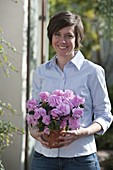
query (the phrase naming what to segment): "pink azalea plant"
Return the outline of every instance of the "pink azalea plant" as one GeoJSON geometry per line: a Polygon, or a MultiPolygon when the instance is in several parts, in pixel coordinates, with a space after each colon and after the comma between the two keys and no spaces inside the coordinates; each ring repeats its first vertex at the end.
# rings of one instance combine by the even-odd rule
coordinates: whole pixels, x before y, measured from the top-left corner
{"type": "Polygon", "coordinates": [[[83,106],[85,101],[84,98],[83,98],[78,95],[74,95],[73,91],[69,90],[61,91],[63,90],[54,90],[51,95],[49,92],[41,92],[39,93],[39,97],[40,101],[39,102],[35,99],[31,99],[27,101],[27,108],[28,110],[27,117],[26,117],[28,125],[32,127],[36,127],[40,130],[38,131],[43,131],[47,134],[49,135],[51,130],[56,130],[65,129],[66,131],[69,130],[74,130],[80,127],[80,118],[83,116],[84,108],[83,106]]]}

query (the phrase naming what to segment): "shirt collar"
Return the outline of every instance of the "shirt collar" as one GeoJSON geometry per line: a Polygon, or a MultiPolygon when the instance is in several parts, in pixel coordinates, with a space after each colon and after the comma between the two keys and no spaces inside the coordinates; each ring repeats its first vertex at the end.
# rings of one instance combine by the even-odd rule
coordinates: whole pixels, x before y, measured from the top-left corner
{"type": "Polygon", "coordinates": [[[83,63],[84,59],[84,56],[83,55],[79,50],[72,59],[71,61],[78,69],[79,71],[83,63]]]}
{"type": "MultiPolygon", "coordinates": [[[[70,62],[72,62],[78,69],[79,71],[83,63],[84,59],[84,56],[83,55],[79,50],[71,60],[70,62]]],[[[56,55],[49,61],[48,61],[46,66],[48,66],[48,67],[52,65],[56,65],[56,55]]]]}

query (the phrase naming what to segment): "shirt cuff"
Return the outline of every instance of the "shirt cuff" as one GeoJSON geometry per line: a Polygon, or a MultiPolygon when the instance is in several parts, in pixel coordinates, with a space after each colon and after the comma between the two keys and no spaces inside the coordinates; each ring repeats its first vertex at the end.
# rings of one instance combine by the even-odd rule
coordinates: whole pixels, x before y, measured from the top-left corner
{"type": "Polygon", "coordinates": [[[113,120],[113,116],[111,114],[111,120],[107,121],[101,118],[98,118],[93,121],[93,122],[97,122],[98,123],[102,126],[102,130],[96,133],[96,134],[103,135],[107,130],[110,126],[113,120]]]}

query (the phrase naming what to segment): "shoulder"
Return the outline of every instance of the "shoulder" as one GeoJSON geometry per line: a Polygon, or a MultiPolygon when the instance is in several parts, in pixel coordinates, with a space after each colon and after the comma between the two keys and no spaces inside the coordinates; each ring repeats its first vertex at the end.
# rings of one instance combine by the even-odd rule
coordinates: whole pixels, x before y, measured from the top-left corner
{"type": "Polygon", "coordinates": [[[86,59],[85,60],[84,62],[86,62],[86,67],[85,71],[87,69],[88,78],[90,82],[89,83],[93,82],[94,85],[96,82],[104,83],[105,81],[105,71],[103,67],[95,63],[93,63],[93,62],[86,59]]]}
{"type": "Polygon", "coordinates": [[[89,70],[91,71],[89,72],[96,72],[94,73],[100,72],[104,72],[104,68],[100,65],[88,60],[89,59],[85,59],[84,62],[84,63],[88,69],[89,70]]]}
{"type": "Polygon", "coordinates": [[[44,63],[39,65],[40,66],[37,66],[34,72],[38,72],[37,73],[41,72],[46,71],[50,64],[50,61],[48,61],[44,63]]]}

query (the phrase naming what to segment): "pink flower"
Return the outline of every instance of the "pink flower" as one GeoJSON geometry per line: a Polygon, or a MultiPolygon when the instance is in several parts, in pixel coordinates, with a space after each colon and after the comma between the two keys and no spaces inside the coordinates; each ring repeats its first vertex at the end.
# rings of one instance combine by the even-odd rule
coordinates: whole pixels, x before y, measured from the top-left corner
{"type": "Polygon", "coordinates": [[[57,109],[61,111],[63,114],[62,115],[64,116],[69,115],[69,114],[71,110],[70,111],[70,106],[64,103],[61,103],[58,107],[57,105],[57,109]]]}
{"type": "Polygon", "coordinates": [[[70,107],[71,110],[74,106],[71,101],[72,100],[67,99],[69,98],[64,97],[62,101],[63,103],[69,105],[70,107]]]}
{"type": "Polygon", "coordinates": [[[86,100],[78,95],[76,95],[71,101],[75,107],[79,107],[77,106],[84,104],[85,101],[86,100]]]}
{"type": "Polygon", "coordinates": [[[83,116],[83,108],[76,108],[72,109],[72,111],[73,115],[71,115],[75,118],[79,118],[83,116]]]}
{"type": "Polygon", "coordinates": [[[31,115],[27,114],[26,117],[26,118],[28,125],[36,126],[37,122],[37,121],[34,120],[33,115],[31,115]]]}
{"type": "Polygon", "coordinates": [[[41,116],[40,111],[39,113],[39,108],[38,108],[34,110],[34,115],[33,116],[35,120],[38,120],[41,116]]]}
{"type": "Polygon", "coordinates": [[[48,102],[51,107],[56,107],[58,105],[62,102],[62,98],[61,97],[54,94],[52,95],[48,98],[48,102]]]}
{"type": "Polygon", "coordinates": [[[73,99],[75,95],[74,94],[72,90],[65,90],[64,95],[65,97],[69,99],[73,99]]]}
{"type": "Polygon", "coordinates": [[[39,94],[39,98],[43,101],[47,101],[50,95],[50,93],[48,92],[40,92],[39,94]]]}
{"type": "Polygon", "coordinates": [[[40,107],[38,110],[39,114],[43,117],[46,115],[46,110],[44,108],[40,107]]]}
{"type": "Polygon", "coordinates": [[[49,125],[50,123],[50,116],[49,115],[45,115],[42,120],[42,121],[45,125],[49,125]]]}
{"type": "Polygon", "coordinates": [[[84,98],[83,98],[78,95],[74,95],[73,91],[71,90],[66,90],[64,91],[56,89],[51,95],[49,92],[41,92],[39,93],[39,97],[40,101],[39,102],[35,99],[28,100],[26,106],[28,109],[28,113],[26,117],[26,118],[28,125],[35,127],[36,126],[39,130],[40,131],[44,131],[44,133],[49,134],[51,130],[57,130],[61,129],[72,130],[76,129],[80,127],[80,119],[83,115],[83,110],[84,112],[83,105],[85,101],[84,98]]]}
{"type": "Polygon", "coordinates": [[[50,134],[50,129],[46,127],[44,129],[44,133],[48,135],[50,134]]]}
{"type": "Polygon", "coordinates": [[[56,118],[60,119],[60,114],[61,116],[62,112],[56,108],[55,108],[51,110],[50,113],[51,114],[53,119],[57,119],[56,118]]]}
{"type": "Polygon", "coordinates": [[[77,119],[69,118],[69,129],[74,130],[78,128],[80,128],[80,124],[79,119],[77,119]]]}
{"type": "Polygon", "coordinates": [[[28,111],[32,111],[33,110],[37,107],[37,100],[35,99],[30,99],[32,100],[28,100],[26,104],[26,108],[28,108],[28,111]]]}
{"type": "Polygon", "coordinates": [[[62,122],[61,120],[60,127],[60,129],[64,129],[66,127],[67,123],[67,119],[64,118],[62,122]]]}
{"type": "Polygon", "coordinates": [[[55,95],[60,96],[64,96],[64,92],[61,90],[55,90],[55,92],[54,90],[52,94],[55,95]]]}

